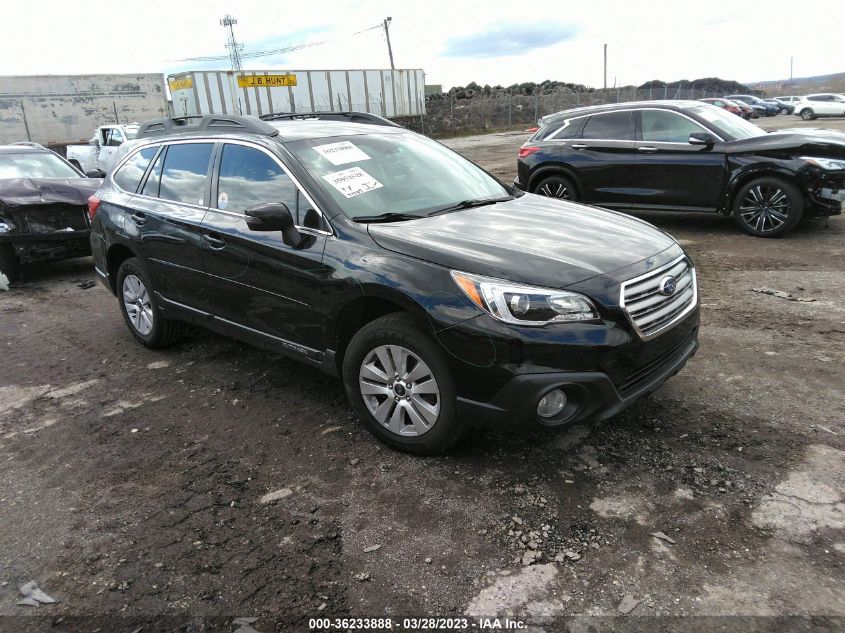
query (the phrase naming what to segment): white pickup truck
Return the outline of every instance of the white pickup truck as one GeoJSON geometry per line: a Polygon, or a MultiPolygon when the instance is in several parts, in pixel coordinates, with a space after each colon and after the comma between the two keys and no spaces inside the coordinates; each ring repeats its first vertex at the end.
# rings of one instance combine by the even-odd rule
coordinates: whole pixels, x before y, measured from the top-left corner
{"type": "Polygon", "coordinates": [[[129,124],[125,125],[105,125],[99,127],[87,145],[67,145],[66,154],[67,160],[86,174],[97,171],[104,175],[110,170],[114,163],[119,146],[125,142],[135,138],[138,130],[138,124],[129,124]]]}

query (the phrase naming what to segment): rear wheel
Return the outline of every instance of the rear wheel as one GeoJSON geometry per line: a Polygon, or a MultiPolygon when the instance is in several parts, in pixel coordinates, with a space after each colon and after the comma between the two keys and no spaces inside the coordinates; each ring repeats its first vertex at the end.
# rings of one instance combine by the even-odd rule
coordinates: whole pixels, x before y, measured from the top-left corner
{"type": "Polygon", "coordinates": [[[801,111],[800,115],[803,120],[807,121],[812,120],[816,118],[815,114],[813,110],[809,108],[806,108],[801,111]]]}
{"type": "Polygon", "coordinates": [[[787,108],[786,107],[782,107],[780,111],[780,114],[785,115],[789,113],[787,108]]]}
{"type": "Polygon", "coordinates": [[[451,447],[463,434],[463,426],[457,418],[457,399],[453,379],[443,351],[419,329],[407,314],[393,313],[379,318],[364,326],[352,339],[345,354],[343,365],[343,378],[346,391],[353,408],[371,433],[390,446],[405,452],[421,455],[439,454],[451,447]]]}
{"type": "Polygon", "coordinates": [[[792,229],[802,217],[804,206],[804,199],[799,189],[791,183],[776,177],[763,177],[752,180],[740,189],[734,199],[734,219],[743,230],[753,235],[763,237],[774,237],[782,235],[792,229]]]}
{"type": "Polygon", "coordinates": [[[554,175],[545,178],[539,182],[534,191],[537,194],[548,197],[559,199],[576,201],[578,199],[575,187],[571,180],[564,176],[558,175],[554,175]]]}
{"type": "Polygon", "coordinates": [[[148,347],[155,348],[167,347],[180,339],[184,331],[184,324],[165,318],[159,309],[149,277],[138,258],[129,258],[120,265],[117,276],[117,285],[119,305],[125,321],[130,331],[139,342],[148,347]]]}
{"type": "Polygon", "coordinates": [[[5,275],[9,282],[16,282],[20,277],[20,264],[13,247],[11,243],[4,243],[0,245],[0,273],[5,275]]]}

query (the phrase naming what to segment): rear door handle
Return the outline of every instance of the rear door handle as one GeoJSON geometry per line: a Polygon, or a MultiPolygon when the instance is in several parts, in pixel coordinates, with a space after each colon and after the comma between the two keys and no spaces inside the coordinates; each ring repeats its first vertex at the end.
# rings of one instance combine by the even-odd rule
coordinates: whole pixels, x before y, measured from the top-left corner
{"type": "Polygon", "coordinates": [[[653,146],[642,146],[637,148],[637,151],[647,153],[652,153],[658,151],[658,148],[653,146]]]}
{"type": "Polygon", "coordinates": [[[204,237],[204,239],[210,248],[217,250],[224,248],[226,245],[225,241],[212,235],[206,234],[204,237]]]}
{"type": "Polygon", "coordinates": [[[577,150],[589,148],[588,147],[588,145],[584,144],[574,143],[570,146],[574,149],[579,149],[577,150]]]}
{"type": "Polygon", "coordinates": [[[146,215],[142,212],[137,212],[129,216],[137,226],[143,225],[147,220],[146,215]]]}

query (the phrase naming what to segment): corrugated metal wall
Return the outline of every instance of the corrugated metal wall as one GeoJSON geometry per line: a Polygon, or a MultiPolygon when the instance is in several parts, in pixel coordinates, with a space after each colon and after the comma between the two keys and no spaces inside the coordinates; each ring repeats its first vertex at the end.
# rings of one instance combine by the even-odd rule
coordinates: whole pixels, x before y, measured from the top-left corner
{"type": "Polygon", "coordinates": [[[0,77],[0,143],[31,140],[44,144],[65,144],[89,140],[98,126],[118,121],[123,123],[167,116],[167,105],[163,74],[102,74],[100,75],[10,76],[0,77]]]}
{"type": "Polygon", "coordinates": [[[243,76],[261,76],[296,75],[296,85],[280,87],[239,87],[236,75],[230,71],[192,71],[169,76],[173,108],[175,115],[216,113],[261,115],[273,112],[309,112],[347,110],[369,112],[388,117],[422,115],[425,109],[424,88],[424,72],[420,69],[374,70],[290,70],[242,71],[243,76]]]}

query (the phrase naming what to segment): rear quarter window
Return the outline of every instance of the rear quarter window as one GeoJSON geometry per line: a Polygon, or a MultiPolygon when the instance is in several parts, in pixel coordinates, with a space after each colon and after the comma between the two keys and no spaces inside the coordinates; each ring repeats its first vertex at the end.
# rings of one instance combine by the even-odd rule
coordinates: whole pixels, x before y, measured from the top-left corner
{"type": "Polygon", "coordinates": [[[116,185],[125,191],[133,193],[136,192],[141,180],[158,148],[157,146],[153,146],[144,148],[132,155],[115,173],[113,178],[116,185]]]}

